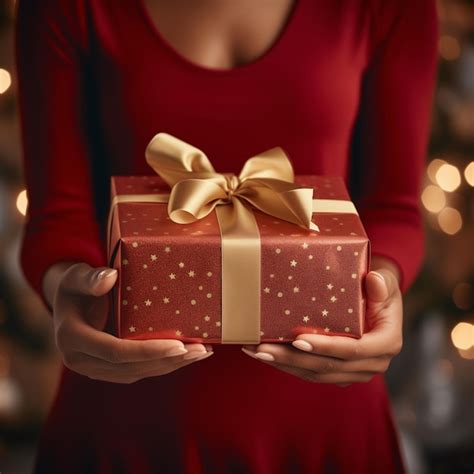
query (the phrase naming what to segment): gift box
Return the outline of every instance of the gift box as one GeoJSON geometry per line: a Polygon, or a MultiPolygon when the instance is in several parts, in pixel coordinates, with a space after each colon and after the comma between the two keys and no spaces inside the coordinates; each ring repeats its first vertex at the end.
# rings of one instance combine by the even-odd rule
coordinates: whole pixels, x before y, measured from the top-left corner
{"type": "Polygon", "coordinates": [[[117,337],[132,339],[179,339],[187,343],[257,344],[261,342],[290,342],[302,333],[318,333],[360,338],[364,331],[365,299],[363,281],[370,265],[370,243],[341,177],[294,175],[290,160],[279,146],[248,159],[239,175],[215,172],[210,161],[202,151],[169,134],[158,133],[146,148],[146,160],[157,174],[142,176],[112,176],[111,181],[111,203],[108,226],[108,266],[118,269],[118,280],[111,293],[113,331],[117,337]]]}

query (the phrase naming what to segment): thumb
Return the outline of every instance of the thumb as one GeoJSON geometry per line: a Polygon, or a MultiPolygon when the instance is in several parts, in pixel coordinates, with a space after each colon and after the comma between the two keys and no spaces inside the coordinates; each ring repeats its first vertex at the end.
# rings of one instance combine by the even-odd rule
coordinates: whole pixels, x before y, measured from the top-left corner
{"type": "Polygon", "coordinates": [[[395,276],[391,271],[385,269],[381,269],[376,271],[371,271],[367,274],[365,283],[368,301],[374,303],[382,303],[391,298],[397,292],[398,283],[395,276]]]}
{"type": "Polygon", "coordinates": [[[64,290],[74,294],[81,294],[93,296],[101,296],[109,292],[116,282],[118,274],[117,270],[109,267],[99,267],[95,268],[85,263],[78,263],[68,268],[63,276],[61,285],[64,290]]]}

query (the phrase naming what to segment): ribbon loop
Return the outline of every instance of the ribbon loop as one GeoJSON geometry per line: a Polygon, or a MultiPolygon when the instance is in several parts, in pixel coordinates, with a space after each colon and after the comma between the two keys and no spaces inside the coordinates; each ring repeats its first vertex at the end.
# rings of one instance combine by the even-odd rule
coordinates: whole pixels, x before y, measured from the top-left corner
{"type": "Polygon", "coordinates": [[[282,148],[275,147],[252,157],[247,160],[238,176],[232,173],[217,173],[206,155],[199,149],[167,133],[158,133],[150,142],[145,152],[147,163],[172,187],[168,207],[168,214],[173,221],[179,223],[188,223],[207,216],[217,205],[228,204],[235,205],[237,199],[247,203],[263,212],[311,230],[319,231],[318,227],[311,222],[313,189],[300,186],[294,184],[294,173],[292,165],[282,148]]]}

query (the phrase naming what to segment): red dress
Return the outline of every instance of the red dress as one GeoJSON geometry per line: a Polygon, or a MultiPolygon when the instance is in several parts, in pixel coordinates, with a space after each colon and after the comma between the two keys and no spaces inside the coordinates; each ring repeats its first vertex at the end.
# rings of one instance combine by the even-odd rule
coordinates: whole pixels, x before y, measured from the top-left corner
{"type": "MultiPolygon", "coordinates": [[[[165,40],[149,17],[141,0],[18,0],[16,46],[26,185],[30,201],[21,255],[25,276],[44,302],[40,282],[47,267],[60,260],[84,261],[94,266],[106,265],[105,230],[110,175],[153,174],[143,158],[146,145],[156,132],[166,131],[204,150],[218,171],[238,173],[246,158],[279,144],[288,151],[297,174],[343,175],[349,185],[372,244],[373,254],[390,258],[400,266],[403,292],[413,283],[423,256],[423,236],[418,199],[425,158],[436,67],[437,17],[433,0],[298,0],[276,42],[258,59],[231,70],[207,68],[187,60],[165,40]]],[[[214,345],[215,355],[165,376],[150,378],[128,385],[95,381],[64,368],[56,399],[42,433],[37,460],[37,472],[54,473],[321,473],[377,473],[404,472],[403,464],[383,376],[344,388],[334,384],[309,383],[245,355],[238,345],[214,345]]]]}

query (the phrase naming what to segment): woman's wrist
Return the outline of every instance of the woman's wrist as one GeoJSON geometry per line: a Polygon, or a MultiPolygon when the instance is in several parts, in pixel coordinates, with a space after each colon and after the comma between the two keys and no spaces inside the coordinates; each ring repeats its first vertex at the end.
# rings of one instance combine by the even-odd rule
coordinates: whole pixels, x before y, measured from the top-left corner
{"type": "Polygon", "coordinates": [[[43,294],[50,307],[53,308],[54,299],[58,285],[65,271],[70,267],[75,264],[80,262],[57,262],[49,267],[45,273],[43,277],[42,284],[42,288],[43,294]]]}

